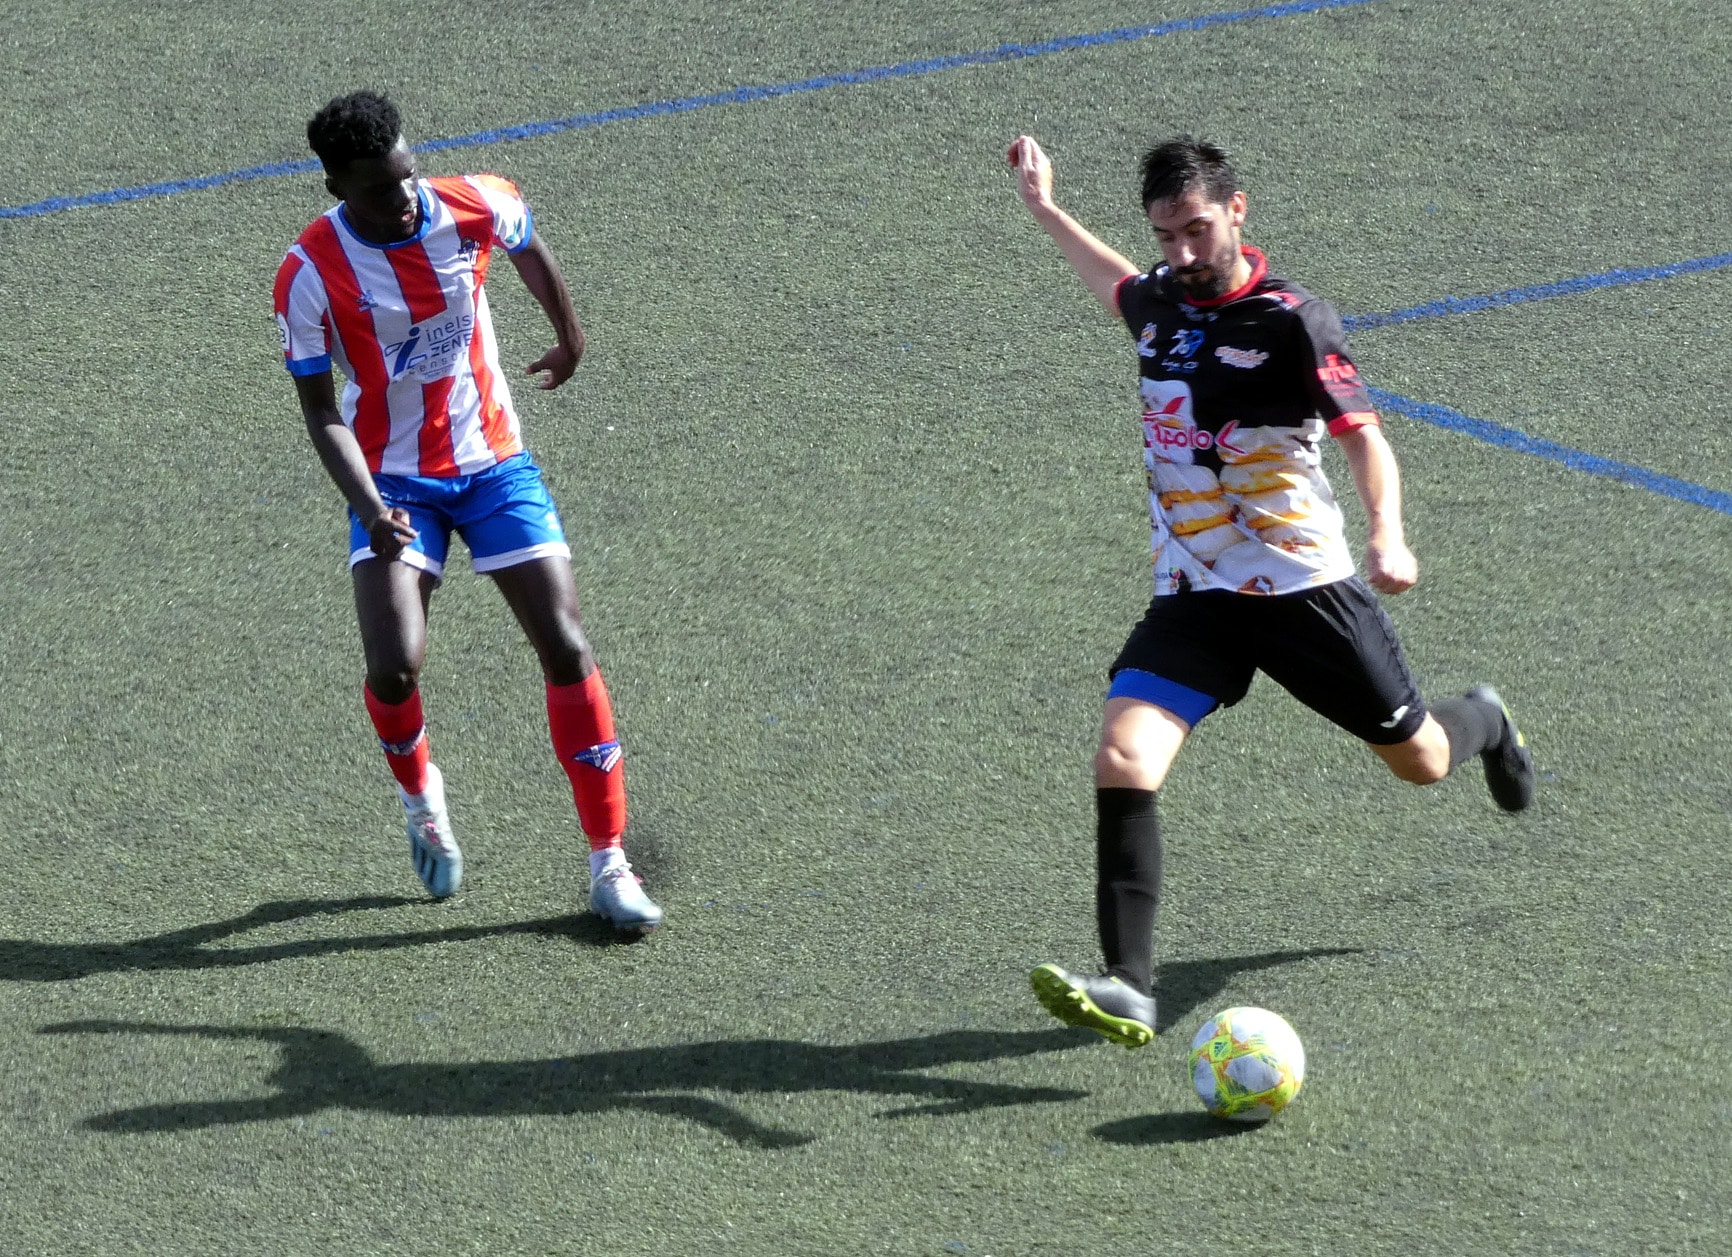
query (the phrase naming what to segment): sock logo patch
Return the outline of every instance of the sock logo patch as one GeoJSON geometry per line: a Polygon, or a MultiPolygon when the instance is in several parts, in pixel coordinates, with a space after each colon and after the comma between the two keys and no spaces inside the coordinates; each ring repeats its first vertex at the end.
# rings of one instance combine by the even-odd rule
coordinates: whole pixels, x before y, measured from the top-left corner
{"type": "Polygon", "coordinates": [[[394,742],[381,738],[380,743],[384,751],[388,754],[396,756],[408,756],[414,753],[415,749],[426,737],[424,725],[412,738],[405,741],[394,742]]]}
{"type": "Polygon", "coordinates": [[[590,747],[576,753],[573,758],[590,765],[604,773],[609,772],[620,763],[623,756],[620,744],[616,739],[590,747]]]}

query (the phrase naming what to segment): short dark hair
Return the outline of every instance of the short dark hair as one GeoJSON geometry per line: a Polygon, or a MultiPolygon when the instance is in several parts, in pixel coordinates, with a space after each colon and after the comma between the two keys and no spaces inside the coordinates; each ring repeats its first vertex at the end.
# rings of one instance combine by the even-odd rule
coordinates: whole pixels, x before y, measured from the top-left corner
{"type": "Polygon", "coordinates": [[[1216,144],[1186,136],[1180,136],[1159,144],[1146,153],[1142,162],[1142,205],[1145,212],[1156,202],[1178,197],[1194,188],[1200,189],[1211,202],[1219,204],[1227,201],[1241,188],[1227,151],[1216,144]]]}
{"type": "Polygon", "coordinates": [[[383,95],[363,90],[333,99],[307,123],[308,143],[327,170],[339,170],[353,160],[383,157],[393,149],[401,135],[400,116],[394,104],[383,95]]]}

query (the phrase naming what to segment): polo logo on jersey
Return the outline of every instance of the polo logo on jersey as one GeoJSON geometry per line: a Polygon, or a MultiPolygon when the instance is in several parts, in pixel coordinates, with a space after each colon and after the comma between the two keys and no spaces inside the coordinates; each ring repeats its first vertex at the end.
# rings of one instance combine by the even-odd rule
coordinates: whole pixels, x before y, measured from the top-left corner
{"type": "Polygon", "coordinates": [[[1158,355],[1155,343],[1159,335],[1159,330],[1156,324],[1150,323],[1143,328],[1138,339],[1137,352],[1141,357],[1153,358],[1158,355]]]}
{"type": "Polygon", "coordinates": [[[1236,347],[1222,346],[1216,349],[1215,356],[1226,365],[1244,369],[1250,369],[1260,365],[1270,357],[1265,351],[1241,349],[1236,347]]]}
{"type": "Polygon", "coordinates": [[[613,740],[590,747],[576,753],[572,758],[590,765],[604,773],[609,772],[620,763],[623,756],[619,741],[613,740]]]}
{"type": "Polygon", "coordinates": [[[1141,391],[1145,405],[1142,419],[1146,446],[1164,461],[1186,463],[1192,462],[1192,452],[1214,449],[1231,458],[1241,457],[1247,452],[1234,442],[1238,432],[1238,422],[1230,421],[1214,433],[1197,425],[1192,409],[1193,401],[1189,383],[1182,381],[1143,379],[1141,391]]]}
{"type": "Polygon", "coordinates": [[[1176,331],[1169,352],[1179,358],[1190,358],[1202,344],[1206,334],[1201,329],[1189,328],[1176,331]]]}
{"type": "Polygon", "coordinates": [[[1143,420],[1146,443],[1171,461],[1173,452],[1211,449],[1216,441],[1212,433],[1198,428],[1190,412],[1190,398],[1188,394],[1172,397],[1158,410],[1152,408],[1144,411],[1143,420]]]}

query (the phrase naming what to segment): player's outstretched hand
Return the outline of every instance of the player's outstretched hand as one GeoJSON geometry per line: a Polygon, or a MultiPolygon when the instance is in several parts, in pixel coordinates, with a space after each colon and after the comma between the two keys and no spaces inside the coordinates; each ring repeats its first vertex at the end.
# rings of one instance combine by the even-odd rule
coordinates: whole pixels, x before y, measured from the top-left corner
{"type": "Polygon", "coordinates": [[[1366,580],[1374,589],[1387,594],[1398,594],[1411,588],[1417,583],[1418,575],[1417,559],[1405,543],[1400,541],[1388,542],[1373,538],[1368,542],[1366,552],[1366,580]]]}
{"type": "Polygon", "coordinates": [[[396,558],[419,534],[411,525],[411,518],[404,508],[391,508],[372,522],[368,529],[371,547],[375,555],[388,561],[396,558]]]}
{"type": "Polygon", "coordinates": [[[1007,158],[1016,175],[1018,192],[1024,202],[1031,210],[1052,203],[1052,163],[1032,136],[1021,135],[1007,149],[1007,158]]]}
{"type": "Polygon", "coordinates": [[[558,344],[526,368],[526,374],[539,375],[535,386],[545,391],[558,387],[569,379],[576,370],[582,354],[581,345],[574,347],[563,344],[558,344]]]}

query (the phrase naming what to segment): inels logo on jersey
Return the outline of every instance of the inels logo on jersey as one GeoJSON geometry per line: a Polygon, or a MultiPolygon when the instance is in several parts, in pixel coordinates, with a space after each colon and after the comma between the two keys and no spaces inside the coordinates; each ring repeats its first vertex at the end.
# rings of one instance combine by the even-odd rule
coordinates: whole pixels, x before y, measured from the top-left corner
{"type": "Polygon", "coordinates": [[[1269,354],[1263,351],[1242,349],[1235,347],[1223,346],[1216,349],[1215,356],[1226,365],[1244,369],[1253,369],[1268,360],[1269,354]]]}
{"type": "Polygon", "coordinates": [[[473,335],[474,319],[473,314],[461,314],[411,327],[409,335],[403,340],[385,346],[384,353],[391,366],[391,378],[395,380],[412,370],[424,380],[436,379],[449,372],[459,351],[467,348],[473,335]]]}

